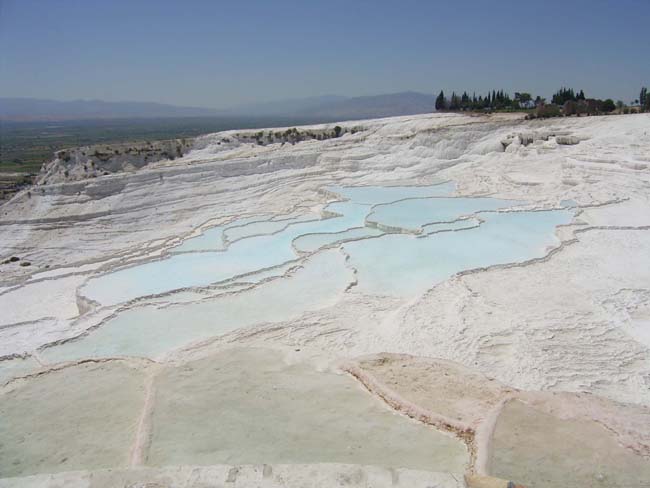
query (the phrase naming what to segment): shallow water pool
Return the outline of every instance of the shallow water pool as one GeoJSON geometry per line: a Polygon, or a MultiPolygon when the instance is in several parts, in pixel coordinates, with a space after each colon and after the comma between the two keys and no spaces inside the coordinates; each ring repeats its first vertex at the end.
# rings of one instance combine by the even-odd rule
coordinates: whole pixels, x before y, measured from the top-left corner
{"type": "Polygon", "coordinates": [[[81,290],[82,294],[104,305],[114,305],[142,298],[142,304],[122,311],[100,327],[80,339],[43,350],[42,358],[54,362],[88,357],[135,356],[158,357],[196,341],[220,335],[240,328],[293,319],[305,312],[336,304],[347,292],[408,297],[421,293],[459,272],[500,264],[514,263],[544,256],[558,241],[555,235],[556,226],[569,223],[573,217],[573,210],[524,211],[518,209],[525,202],[487,198],[450,197],[453,185],[443,184],[426,187],[362,187],[338,189],[341,199],[325,205],[322,218],[315,220],[312,214],[262,219],[251,217],[214,228],[176,248],[196,251],[171,254],[163,259],[123,269],[91,279],[81,290]],[[216,283],[229,286],[203,300],[200,293],[189,294],[187,300],[174,300],[182,289],[197,290],[216,283]],[[380,222],[387,228],[378,228],[374,222],[380,222]]]}

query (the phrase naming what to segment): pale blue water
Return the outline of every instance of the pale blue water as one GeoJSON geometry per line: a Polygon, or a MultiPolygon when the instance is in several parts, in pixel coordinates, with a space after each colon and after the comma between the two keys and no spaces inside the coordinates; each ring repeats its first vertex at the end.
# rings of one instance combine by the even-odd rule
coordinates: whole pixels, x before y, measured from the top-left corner
{"type": "Polygon", "coordinates": [[[170,250],[170,253],[199,252],[206,251],[220,251],[225,249],[228,243],[243,238],[255,235],[271,234],[281,230],[293,223],[316,220],[317,216],[308,214],[281,220],[263,220],[261,216],[243,218],[234,220],[228,224],[212,227],[206,230],[200,235],[188,239],[179,245],[170,250]]]}
{"type": "Polygon", "coordinates": [[[365,186],[349,187],[331,186],[326,189],[354,202],[374,205],[377,204],[393,202],[408,198],[419,198],[451,195],[455,188],[455,184],[451,182],[445,182],[440,184],[425,186],[365,186]]]}
{"type": "Polygon", "coordinates": [[[201,251],[212,251],[223,250],[225,247],[225,242],[223,238],[223,232],[226,226],[217,226],[206,230],[200,235],[186,240],[181,244],[170,251],[172,253],[192,252],[201,251]]]}
{"type": "Polygon", "coordinates": [[[263,323],[287,320],[309,310],[315,310],[335,303],[352,279],[351,271],[345,267],[344,255],[337,250],[330,250],[318,254],[308,260],[303,267],[291,276],[262,284],[247,292],[223,296],[195,303],[174,305],[162,308],[151,306],[140,307],[122,312],[108,322],[81,339],[45,349],[41,353],[41,357],[50,362],[59,362],[91,357],[137,356],[155,358],[196,341],[222,334],[243,327],[263,323]]]}
{"type": "Polygon", "coordinates": [[[442,196],[453,189],[449,184],[431,187],[398,188],[360,187],[340,191],[351,199],[326,205],[327,214],[337,216],[309,222],[310,215],[263,221],[252,217],[214,228],[176,248],[186,250],[213,249],[201,252],[172,254],[165,259],[117,271],[91,280],[82,290],[83,294],[103,304],[116,304],[140,297],[221,282],[241,283],[272,279],[253,288],[200,301],[180,303],[163,307],[153,303],[121,312],[117,316],[79,340],[44,350],[42,356],[50,361],[72,360],[89,356],[102,357],[127,355],[157,357],[193,342],[261,323],[288,320],[304,312],[335,304],[356,278],[358,283],[351,290],[368,294],[408,296],[423,292],[459,272],[475,268],[522,261],[544,256],[557,241],[554,234],[557,225],[570,222],[574,214],[569,210],[541,211],[497,211],[523,203],[489,198],[450,198],[442,196]],[[388,234],[364,224],[370,213],[388,225],[423,230],[420,235],[398,233],[388,234]],[[237,239],[228,245],[224,232],[237,239]],[[302,266],[284,277],[290,266],[302,266]],[[321,250],[332,245],[340,245],[340,249],[321,250]],[[305,261],[303,253],[315,253],[305,261]],[[220,251],[214,251],[225,242],[227,246],[220,251]]]}
{"type": "Polygon", "coordinates": [[[233,242],[248,237],[259,235],[267,235],[276,233],[285,229],[290,225],[297,223],[309,221],[314,221],[320,218],[316,215],[307,214],[303,216],[282,220],[271,220],[254,222],[243,225],[232,226],[223,231],[223,238],[225,242],[233,242]]]}
{"type": "Polygon", "coordinates": [[[566,209],[557,211],[481,213],[480,217],[486,221],[478,227],[457,232],[443,232],[420,238],[402,234],[392,234],[376,239],[342,244],[343,248],[350,256],[349,264],[357,269],[359,282],[357,290],[366,293],[406,296],[421,292],[463,270],[521,261],[544,256],[548,247],[558,243],[554,233],[556,225],[570,223],[574,214],[566,209]]]}
{"type": "Polygon", "coordinates": [[[441,197],[454,189],[452,183],[419,187],[358,187],[338,189],[348,200],[331,203],[325,208],[332,217],[310,222],[308,214],[283,220],[261,220],[251,217],[208,230],[203,235],[187,241],[174,250],[218,249],[224,241],[235,240],[222,250],[201,252],[173,254],[164,259],[124,269],[90,280],[81,291],[84,295],[103,304],[117,304],[141,297],[169,292],[185,288],[206,286],[295,261],[305,252],[311,253],[329,245],[351,241],[342,246],[351,254],[351,263],[359,269],[361,279],[358,289],[374,293],[408,293],[463,269],[530,258],[544,252],[545,247],[554,242],[554,227],[572,217],[568,211],[505,213],[483,213],[487,211],[517,206],[524,202],[482,198],[457,198],[441,197]],[[382,235],[380,231],[366,225],[366,219],[379,221],[389,226],[424,231],[419,239],[404,235],[382,235]],[[488,221],[476,229],[466,229],[476,224],[475,220],[457,221],[462,216],[479,214],[488,221]],[[400,282],[402,275],[411,276],[410,284],[404,287],[400,282]],[[371,240],[353,240],[370,236],[379,237],[371,240]],[[457,232],[436,233],[440,230],[457,230],[457,232]],[[433,222],[446,222],[445,227],[433,222]],[[466,247],[467,238],[472,243],[466,247]]]}
{"type": "Polygon", "coordinates": [[[251,237],[234,242],[224,251],[181,254],[175,254],[163,260],[151,262],[117,271],[91,280],[81,289],[82,294],[103,304],[117,304],[143,296],[152,295],[194,286],[204,286],[234,278],[233,277],[278,265],[298,258],[291,245],[294,239],[303,234],[316,233],[341,232],[350,228],[363,226],[364,219],[370,208],[370,205],[361,205],[350,202],[337,202],[327,206],[329,210],[343,215],[313,222],[302,222],[288,226],[286,230],[276,234],[251,237]]]}
{"type": "Polygon", "coordinates": [[[243,226],[249,223],[262,220],[260,216],[256,217],[248,217],[235,220],[227,224],[213,227],[206,230],[200,235],[186,240],[181,244],[173,248],[170,252],[175,253],[203,251],[217,251],[225,249],[226,245],[224,238],[224,230],[236,227],[243,226]]]}
{"type": "Polygon", "coordinates": [[[455,231],[462,230],[474,227],[480,225],[480,220],[476,218],[470,218],[466,219],[459,220],[443,223],[436,223],[424,225],[422,228],[422,236],[430,235],[435,233],[449,231],[455,231]]]}
{"type": "Polygon", "coordinates": [[[364,227],[350,229],[346,231],[337,233],[322,233],[302,235],[293,242],[294,248],[301,252],[314,252],[323,247],[347,241],[383,235],[384,232],[375,228],[364,227]]]}
{"type": "Polygon", "coordinates": [[[513,207],[525,203],[520,201],[503,200],[488,198],[432,198],[428,199],[422,199],[406,200],[394,203],[376,206],[366,220],[392,227],[397,227],[413,231],[420,231],[424,225],[439,222],[451,222],[464,215],[470,215],[480,211],[493,210],[513,207]]]}
{"type": "Polygon", "coordinates": [[[565,200],[561,200],[560,202],[560,206],[562,206],[564,208],[574,208],[578,206],[578,204],[575,200],[571,199],[567,199],[565,200]]]}

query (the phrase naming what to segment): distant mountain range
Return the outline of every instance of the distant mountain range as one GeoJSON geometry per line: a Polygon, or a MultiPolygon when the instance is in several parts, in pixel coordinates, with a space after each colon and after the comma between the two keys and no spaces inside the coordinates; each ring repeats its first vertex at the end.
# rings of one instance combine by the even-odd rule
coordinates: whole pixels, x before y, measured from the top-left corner
{"type": "Polygon", "coordinates": [[[385,94],[372,96],[350,97],[331,95],[316,97],[295,99],[266,103],[254,104],[236,107],[229,110],[230,113],[237,115],[278,116],[295,116],[327,120],[336,120],[370,118],[415,114],[433,112],[435,104],[435,96],[414,92],[400,92],[402,93],[385,94]]]}
{"type": "Polygon", "coordinates": [[[26,98],[0,98],[0,119],[18,121],[103,119],[122,118],[180,117],[209,116],[219,115],[216,110],[191,107],[184,107],[148,102],[107,102],[99,100],[89,100],[57,101],[44,99],[26,98]]]}
{"type": "Polygon", "coordinates": [[[403,115],[409,115],[434,112],[436,96],[413,92],[398,93],[348,98],[341,100],[335,100],[320,104],[304,110],[301,115],[309,115],[317,118],[342,120],[351,119],[376,118],[403,115]]]}
{"type": "Polygon", "coordinates": [[[333,95],[243,105],[223,110],[178,106],[148,102],[109,102],[98,100],[59,101],[29,98],[0,98],[0,120],[11,121],[52,121],[129,118],[171,118],[194,117],[298,117],[315,121],[320,120],[326,121],[371,118],[425,113],[434,111],[435,96],[413,92],[404,92],[372,96],[348,97],[333,95]]]}
{"type": "Polygon", "coordinates": [[[239,115],[260,116],[273,116],[300,115],[313,110],[318,107],[327,106],[331,104],[343,102],[349,99],[348,97],[336,95],[326,95],[322,96],[289,99],[269,102],[264,102],[254,103],[236,106],[222,111],[222,112],[239,115]]]}

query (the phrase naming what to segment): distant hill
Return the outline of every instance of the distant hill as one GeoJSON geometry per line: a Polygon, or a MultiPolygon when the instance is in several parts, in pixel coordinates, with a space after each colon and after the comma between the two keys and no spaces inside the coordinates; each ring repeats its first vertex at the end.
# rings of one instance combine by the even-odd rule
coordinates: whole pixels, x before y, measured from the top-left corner
{"type": "Polygon", "coordinates": [[[403,92],[399,93],[357,97],[336,101],[305,109],[300,115],[317,118],[343,120],[348,119],[379,118],[384,117],[434,112],[435,96],[414,92],[403,92]]]}
{"type": "Polygon", "coordinates": [[[52,100],[28,98],[0,98],[0,119],[18,121],[103,119],[122,118],[182,117],[213,116],[220,114],[217,110],[192,107],[184,107],[148,102],[109,102],[97,100],[56,101],[52,100]]]}
{"type": "Polygon", "coordinates": [[[242,115],[287,116],[295,116],[318,120],[337,120],[374,118],[403,115],[408,115],[433,112],[435,104],[435,96],[414,92],[400,92],[402,93],[385,94],[372,96],[350,97],[331,95],[246,105],[229,109],[233,114],[242,115]]]}
{"type": "Polygon", "coordinates": [[[373,118],[433,112],[436,96],[413,92],[399,93],[357,97],[348,97],[332,95],[250,104],[222,110],[203,108],[178,106],[148,102],[109,102],[98,100],[59,101],[29,98],[0,98],[0,120],[11,121],[53,121],[107,119],[209,117],[291,117],[314,121],[332,121],[350,119],[373,118]]]}
{"type": "Polygon", "coordinates": [[[318,107],[327,106],[334,103],[346,101],[349,97],[334,95],[326,95],[322,96],[289,99],[269,102],[263,102],[241,105],[230,108],[226,112],[236,115],[265,116],[283,116],[300,114],[314,109],[318,107]]]}

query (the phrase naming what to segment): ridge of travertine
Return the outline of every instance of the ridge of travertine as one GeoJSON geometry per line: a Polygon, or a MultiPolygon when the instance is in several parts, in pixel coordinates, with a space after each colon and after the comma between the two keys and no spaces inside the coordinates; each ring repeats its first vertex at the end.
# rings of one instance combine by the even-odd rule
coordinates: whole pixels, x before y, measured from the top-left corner
{"type": "MultiPolygon", "coordinates": [[[[575,221],[557,229],[558,246],[541,259],[462,272],[409,300],[359,294],[356,270],[346,261],[354,278],[334,304],[285,322],[263,323],[194,344],[160,358],[161,363],[183,364],[220,348],[245,345],[287,351],[287,361],[306,361],[326,371],[373,354],[405,354],[409,357],[451,362],[495,380],[513,393],[495,407],[483,429],[457,421],[445,414],[429,417],[430,423],[464,436],[479,472],[491,471],[489,451],[500,411],[514,398],[563,422],[592,421],[610,430],[627,451],[648,458],[650,441],[638,428],[650,404],[650,341],[644,328],[650,311],[650,114],[525,121],[518,115],[469,116],[453,114],[433,114],[299,128],[305,133],[330,135],[291,141],[257,140],[256,131],[231,131],[197,138],[180,157],[117,167],[108,175],[84,179],[78,171],[49,168],[60,176],[19,193],[0,211],[0,257],[19,256],[21,261],[0,265],[0,320],[1,368],[13,361],[9,379],[0,376],[5,391],[64,366],[47,364],[39,354],[43,345],[64,341],[102,325],[122,308],[103,308],[84,299],[77,291],[92,277],[125,266],[165,258],[172,247],[203,230],[241,215],[277,217],[319,211],[333,197],[323,190],[329,185],[423,185],[452,180],[456,185],[455,196],[486,196],[530,202],[531,208],[558,208],[564,200],[576,203],[575,221]],[[341,126],[340,137],[331,137],[334,125],[341,126]],[[474,451],[477,437],[485,448],[474,451]]],[[[362,370],[346,367],[374,393],[399,410],[408,409],[423,417],[416,400],[399,403],[393,387],[382,388],[382,381],[362,380],[362,370]]],[[[130,459],[134,467],[143,463],[153,402],[142,410],[130,459]]],[[[69,474],[81,487],[94,473],[69,474]]],[[[462,481],[442,476],[440,486],[462,486],[462,481]]],[[[42,476],[33,478],[34,486],[49,486],[42,476]]],[[[183,477],[202,472],[182,467],[183,477]]],[[[214,290],[189,290],[209,297],[214,290]]],[[[355,483],[364,483],[367,475],[356,475],[355,483]]],[[[299,477],[302,468],[285,469],[299,477]]],[[[134,365],[151,373],[151,365],[134,365]]],[[[136,299],[126,309],[141,306],[136,299]]],[[[161,468],[167,477],[174,468],[161,468]]],[[[173,301],[173,294],[157,298],[173,301]]]]}

